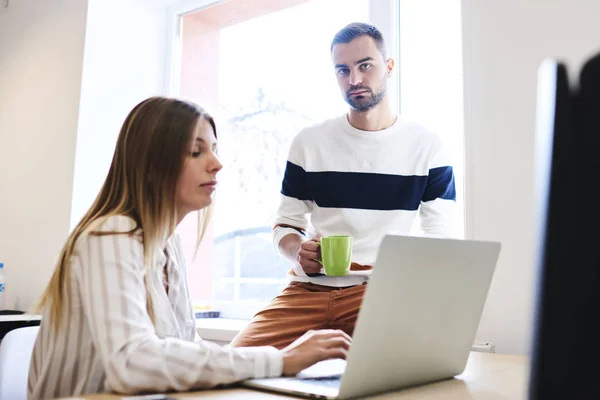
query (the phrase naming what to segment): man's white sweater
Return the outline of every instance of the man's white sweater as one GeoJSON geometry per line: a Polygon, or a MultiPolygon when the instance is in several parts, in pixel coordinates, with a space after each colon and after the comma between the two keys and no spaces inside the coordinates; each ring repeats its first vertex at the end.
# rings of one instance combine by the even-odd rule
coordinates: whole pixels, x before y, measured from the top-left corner
{"type": "MultiPolygon", "coordinates": [[[[374,265],[379,245],[385,234],[409,235],[418,212],[420,212],[422,232],[427,236],[444,237],[456,236],[456,197],[453,170],[439,136],[416,124],[399,117],[390,128],[379,131],[364,131],[353,128],[345,115],[302,130],[294,139],[291,145],[282,186],[280,206],[277,213],[273,235],[275,248],[287,233],[312,237],[316,235],[352,235],[354,240],[353,262],[363,265],[374,265]]],[[[359,284],[365,280],[364,276],[328,277],[307,277],[300,266],[296,265],[291,273],[291,279],[338,287],[359,284]]]]}

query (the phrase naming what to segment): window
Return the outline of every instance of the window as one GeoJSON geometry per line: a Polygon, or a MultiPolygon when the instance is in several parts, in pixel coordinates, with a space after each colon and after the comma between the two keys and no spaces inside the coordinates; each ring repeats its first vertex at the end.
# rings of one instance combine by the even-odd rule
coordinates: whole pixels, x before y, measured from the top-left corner
{"type": "MultiPolygon", "coordinates": [[[[399,25],[400,107],[401,113],[408,118],[415,120],[439,134],[448,146],[456,177],[457,202],[459,207],[458,234],[464,237],[465,223],[464,179],[465,171],[464,155],[462,37],[461,0],[399,0],[400,21],[399,25]]],[[[418,220],[415,226],[415,233],[419,232],[418,220]]]]}
{"type": "MultiPolygon", "coordinates": [[[[196,231],[195,216],[188,216],[179,227],[190,263],[188,274],[190,290],[195,301],[209,304],[221,310],[223,317],[248,318],[277,295],[286,284],[286,276],[291,264],[278,256],[272,245],[271,224],[278,206],[280,187],[290,141],[297,132],[306,126],[344,113],[347,109],[337,86],[331,65],[329,45],[335,33],[347,23],[357,21],[373,22],[385,35],[390,55],[398,61],[398,4],[396,0],[264,0],[195,1],[185,0],[170,7],[172,57],[167,67],[169,78],[169,93],[196,101],[216,117],[221,159],[225,167],[219,175],[219,189],[215,198],[215,213],[198,256],[192,260],[196,231]]],[[[398,75],[390,83],[390,93],[393,105],[398,106],[398,75]]],[[[411,91],[407,91],[407,101],[416,101],[413,111],[427,106],[411,91]]],[[[426,116],[431,121],[437,121],[437,115],[424,111],[416,116],[426,116]]],[[[406,79],[415,79],[415,73],[412,69],[407,74],[406,79]]],[[[419,76],[420,81],[426,81],[427,77],[419,76]]]]}

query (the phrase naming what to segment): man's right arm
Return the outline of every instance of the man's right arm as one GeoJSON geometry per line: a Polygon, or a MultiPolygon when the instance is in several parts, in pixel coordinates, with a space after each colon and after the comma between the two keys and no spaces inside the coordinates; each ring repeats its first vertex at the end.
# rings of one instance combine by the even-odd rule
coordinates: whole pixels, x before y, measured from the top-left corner
{"type": "MultiPolygon", "coordinates": [[[[286,242],[292,240],[293,243],[300,242],[306,237],[308,229],[308,216],[312,210],[312,197],[309,192],[306,182],[307,174],[303,167],[299,166],[300,162],[295,160],[287,162],[281,189],[280,202],[275,218],[273,232],[273,239],[274,245],[277,250],[296,250],[296,255],[298,249],[286,245],[282,248],[282,240],[287,237],[286,242]],[[294,236],[296,238],[288,238],[294,236]]],[[[290,150],[290,159],[294,153],[294,146],[290,150]]],[[[287,251],[281,254],[287,256],[291,253],[287,251]]]]}
{"type": "Polygon", "coordinates": [[[288,160],[282,185],[280,204],[275,219],[275,225],[273,231],[273,244],[280,254],[293,263],[295,273],[300,276],[307,276],[303,269],[299,264],[298,257],[302,242],[306,240],[308,228],[308,215],[312,209],[312,203],[306,189],[306,173],[302,167],[288,160]]]}
{"type": "Polygon", "coordinates": [[[295,234],[288,234],[281,239],[279,243],[279,252],[294,264],[296,274],[304,275],[309,274],[319,274],[322,268],[321,264],[316,261],[321,258],[318,238],[308,240],[304,240],[299,236],[295,234]]]}
{"type": "Polygon", "coordinates": [[[302,241],[302,237],[296,234],[291,233],[283,236],[279,242],[279,253],[289,260],[293,263],[296,263],[298,255],[302,241]]]}
{"type": "Polygon", "coordinates": [[[293,263],[295,273],[302,276],[306,275],[303,269],[299,264],[299,255],[304,241],[306,241],[309,223],[307,216],[312,212],[312,198],[307,181],[308,174],[305,169],[304,146],[299,134],[291,144],[282,183],[280,204],[276,215],[273,233],[273,244],[280,254],[293,263]]]}

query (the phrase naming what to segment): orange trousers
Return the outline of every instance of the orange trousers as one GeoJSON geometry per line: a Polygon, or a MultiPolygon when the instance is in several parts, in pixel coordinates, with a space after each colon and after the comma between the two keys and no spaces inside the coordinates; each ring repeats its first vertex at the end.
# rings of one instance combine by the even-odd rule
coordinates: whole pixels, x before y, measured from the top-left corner
{"type": "Polygon", "coordinates": [[[273,346],[279,349],[284,348],[309,330],[328,329],[340,329],[352,335],[367,284],[342,288],[324,286],[310,283],[296,282],[291,282],[266,308],[256,314],[248,326],[237,335],[230,344],[234,347],[263,346],[273,346]]]}

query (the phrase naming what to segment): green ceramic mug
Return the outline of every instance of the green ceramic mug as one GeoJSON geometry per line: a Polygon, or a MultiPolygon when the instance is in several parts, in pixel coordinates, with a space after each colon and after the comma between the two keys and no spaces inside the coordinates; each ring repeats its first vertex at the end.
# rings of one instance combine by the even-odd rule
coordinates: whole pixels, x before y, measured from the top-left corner
{"type": "Polygon", "coordinates": [[[327,236],[320,239],[321,260],[318,261],[323,267],[327,276],[344,276],[349,274],[351,264],[353,241],[352,236],[327,236]]]}

